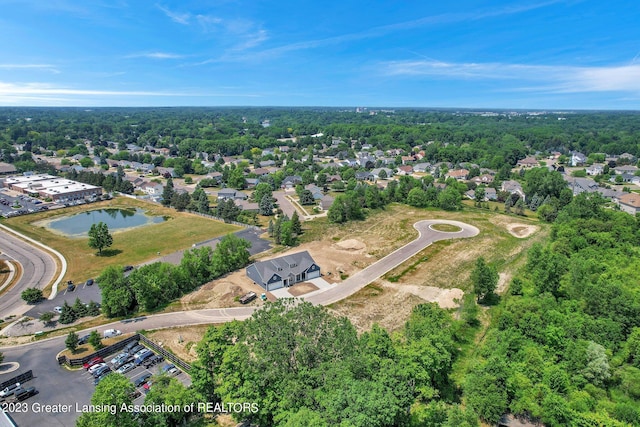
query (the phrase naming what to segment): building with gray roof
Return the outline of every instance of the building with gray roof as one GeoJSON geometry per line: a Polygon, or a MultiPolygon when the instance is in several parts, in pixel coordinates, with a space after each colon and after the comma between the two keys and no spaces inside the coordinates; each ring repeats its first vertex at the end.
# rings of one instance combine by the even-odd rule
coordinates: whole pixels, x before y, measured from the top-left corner
{"type": "Polygon", "coordinates": [[[296,253],[265,261],[260,261],[250,265],[246,269],[246,275],[257,284],[263,287],[266,291],[270,291],[284,287],[289,287],[296,283],[319,277],[321,274],[320,268],[307,251],[296,253]]]}

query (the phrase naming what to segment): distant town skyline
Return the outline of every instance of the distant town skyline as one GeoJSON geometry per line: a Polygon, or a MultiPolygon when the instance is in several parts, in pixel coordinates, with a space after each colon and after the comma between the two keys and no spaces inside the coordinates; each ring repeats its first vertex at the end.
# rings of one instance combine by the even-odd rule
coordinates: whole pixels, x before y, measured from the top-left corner
{"type": "Polygon", "coordinates": [[[338,106],[517,109],[583,109],[640,110],[640,7],[633,1],[555,0],[523,1],[395,2],[336,1],[320,2],[264,2],[236,0],[200,1],[0,0],[0,37],[5,41],[0,59],[0,106],[338,106]]]}

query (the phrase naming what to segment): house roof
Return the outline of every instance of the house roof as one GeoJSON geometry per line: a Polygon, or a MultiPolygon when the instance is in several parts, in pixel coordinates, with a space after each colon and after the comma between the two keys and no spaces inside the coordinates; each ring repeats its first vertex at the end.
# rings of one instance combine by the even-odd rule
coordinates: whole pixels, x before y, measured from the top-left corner
{"type": "Polygon", "coordinates": [[[636,193],[627,193],[622,195],[618,198],[619,202],[619,203],[636,208],[636,209],[640,208],[640,195],[636,193]]]}
{"type": "Polygon", "coordinates": [[[268,282],[275,274],[281,278],[286,278],[290,275],[297,275],[310,268],[315,262],[307,251],[303,251],[265,261],[260,261],[250,265],[246,269],[247,275],[255,281],[258,279],[261,284],[268,282]]]}

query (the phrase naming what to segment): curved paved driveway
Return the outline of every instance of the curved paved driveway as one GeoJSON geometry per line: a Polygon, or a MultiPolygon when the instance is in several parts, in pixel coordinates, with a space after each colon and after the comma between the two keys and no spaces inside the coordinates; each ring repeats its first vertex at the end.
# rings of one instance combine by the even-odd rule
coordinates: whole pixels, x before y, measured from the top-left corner
{"type": "Polygon", "coordinates": [[[417,254],[436,241],[457,238],[465,238],[472,237],[478,234],[479,230],[475,227],[461,222],[448,220],[424,220],[413,224],[419,234],[416,239],[400,248],[332,288],[326,291],[314,295],[304,300],[314,304],[329,305],[350,296],[417,254]],[[434,224],[448,224],[457,226],[462,229],[457,232],[441,232],[430,227],[434,224]]]}
{"type": "Polygon", "coordinates": [[[16,284],[8,291],[0,297],[0,312],[4,318],[10,314],[21,315],[32,307],[26,305],[20,296],[22,291],[26,288],[31,287],[36,287],[41,289],[51,282],[56,271],[56,264],[54,259],[50,255],[34,246],[23,241],[11,234],[0,228],[0,251],[9,258],[18,261],[22,266],[22,275],[16,284]]]}
{"type": "MultiPolygon", "coordinates": [[[[433,243],[440,240],[472,237],[480,233],[477,228],[461,222],[448,220],[426,220],[417,222],[414,226],[420,234],[415,240],[400,248],[331,289],[312,296],[305,300],[315,304],[327,305],[348,297],[418,253],[433,243]],[[430,228],[434,224],[450,224],[462,228],[457,232],[442,232],[430,228]]],[[[166,313],[142,317],[126,322],[116,322],[95,328],[100,332],[110,328],[115,328],[125,332],[134,332],[141,329],[147,330],[201,324],[224,323],[235,319],[242,320],[250,317],[258,307],[236,307],[232,308],[205,309],[166,313]]],[[[46,342],[55,341],[60,347],[64,346],[64,337],[56,337],[35,343],[27,344],[18,348],[42,345],[46,342]]]]}

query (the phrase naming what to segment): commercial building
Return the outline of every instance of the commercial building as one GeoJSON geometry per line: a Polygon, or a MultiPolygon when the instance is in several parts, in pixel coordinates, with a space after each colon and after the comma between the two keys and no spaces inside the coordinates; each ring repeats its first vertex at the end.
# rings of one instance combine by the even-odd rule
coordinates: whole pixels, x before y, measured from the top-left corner
{"type": "Polygon", "coordinates": [[[25,194],[36,197],[49,198],[56,202],[66,202],[97,197],[102,195],[102,188],[97,186],[82,183],[66,179],[44,174],[34,174],[36,175],[7,177],[2,184],[7,188],[25,194]]]}

